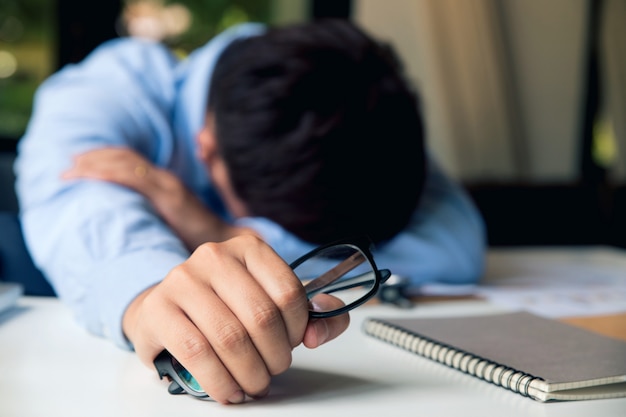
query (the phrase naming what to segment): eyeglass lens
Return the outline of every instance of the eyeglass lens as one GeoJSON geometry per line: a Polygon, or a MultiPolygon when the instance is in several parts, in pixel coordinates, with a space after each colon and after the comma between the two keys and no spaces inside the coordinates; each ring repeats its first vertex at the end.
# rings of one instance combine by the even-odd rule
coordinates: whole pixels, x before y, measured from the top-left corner
{"type": "Polygon", "coordinates": [[[185,388],[192,390],[198,393],[204,393],[204,391],[199,384],[195,378],[173,357],[171,359],[173,368],[176,373],[181,379],[185,384],[185,388]]]}
{"type": "Polygon", "coordinates": [[[347,306],[361,299],[373,289],[376,284],[376,275],[374,267],[363,252],[359,249],[351,245],[335,245],[317,253],[294,268],[295,273],[304,283],[309,300],[322,292],[340,298],[347,306]]]}

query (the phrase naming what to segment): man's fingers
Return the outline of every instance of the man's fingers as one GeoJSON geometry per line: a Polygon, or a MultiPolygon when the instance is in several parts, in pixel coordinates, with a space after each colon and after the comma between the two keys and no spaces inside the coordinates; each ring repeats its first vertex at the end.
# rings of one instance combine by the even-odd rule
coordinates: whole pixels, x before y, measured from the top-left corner
{"type": "Polygon", "coordinates": [[[304,331],[308,318],[308,302],[304,288],[301,282],[295,275],[293,271],[274,251],[271,247],[251,235],[248,240],[257,240],[257,245],[248,245],[244,255],[246,267],[255,278],[264,291],[271,299],[273,304],[280,310],[291,348],[301,344],[304,331]]]}
{"type": "MultiPolygon", "coordinates": [[[[300,341],[305,327],[307,310],[300,311],[301,323],[288,324],[294,321],[294,312],[283,304],[300,304],[305,305],[306,301],[305,295],[298,292],[293,297],[298,301],[275,301],[281,297],[271,293],[273,288],[269,290],[264,287],[258,271],[252,265],[255,261],[247,257],[242,261],[231,257],[221,256],[222,245],[204,245],[198,249],[194,255],[202,258],[204,264],[212,265],[230,272],[222,279],[212,281],[211,286],[217,295],[228,307],[234,316],[241,322],[258,353],[263,358],[269,374],[277,374],[282,372],[290,366],[292,345],[289,335],[289,327],[299,326],[299,333],[293,337],[300,341]]],[[[265,256],[265,262],[272,266],[272,257],[265,256]]],[[[278,258],[273,261],[282,266],[283,261],[278,258]]],[[[274,280],[281,280],[276,275],[272,275],[274,280]]],[[[246,239],[258,241],[254,236],[246,239]]],[[[278,265],[271,269],[276,270],[278,265]]]]}
{"type": "MultiPolygon", "coordinates": [[[[303,339],[303,344],[309,348],[315,348],[337,337],[346,330],[350,322],[350,318],[348,312],[340,315],[323,319],[313,319],[309,320],[303,339]]],[[[311,299],[311,305],[314,310],[321,311],[330,311],[341,307],[344,305],[342,301],[335,297],[325,294],[320,294],[311,299]]]]}
{"type": "Polygon", "coordinates": [[[191,321],[187,312],[183,310],[176,300],[176,294],[167,285],[164,289],[157,287],[143,300],[145,313],[151,317],[144,321],[143,333],[135,336],[133,341],[136,350],[141,356],[150,355],[147,359],[141,358],[145,362],[151,363],[161,350],[166,349],[196,380],[207,394],[217,401],[223,403],[237,403],[243,401],[244,397],[242,388],[222,362],[204,333],[191,321]]]}
{"type": "Polygon", "coordinates": [[[180,320],[176,327],[170,327],[163,335],[163,345],[186,370],[190,372],[207,394],[220,403],[241,403],[244,399],[243,390],[224,365],[206,338],[194,324],[188,320],[180,320]]]}
{"type": "Polygon", "coordinates": [[[107,147],[88,151],[75,157],[73,166],[61,175],[65,179],[89,178],[113,182],[141,191],[142,181],[150,170],[151,164],[142,156],[131,149],[119,147],[107,147]]]}
{"type": "MultiPolygon", "coordinates": [[[[272,357],[268,358],[262,357],[247,327],[235,313],[233,306],[227,304],[210,286],[200,284],[192,288],[186,287],[184,291],[179,284],[171,287],[171,295],[176,298],[182,310],[207,341],[214,356],[218,358],[222,365],[243,391],[251,396],[262,396],[267,390],[270,381],[269,364],[277,359],[272,357]]],[[[213,381],[204,381],[200,375],[197,380],[204,387],[213,381]]],[[[192,373],[195,377],[194,369],[187,368],[192,373]]],[[[290,350],[286,353],[290,358],[290,350]]],[[[235,268],[232,273],[236,273],[235,268]]]]}

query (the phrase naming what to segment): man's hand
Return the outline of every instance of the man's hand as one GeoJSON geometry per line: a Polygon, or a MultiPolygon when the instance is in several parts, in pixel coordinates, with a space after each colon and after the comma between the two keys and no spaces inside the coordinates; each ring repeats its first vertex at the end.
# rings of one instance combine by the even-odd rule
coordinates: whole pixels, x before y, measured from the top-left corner
{"type": "Polygon", "coordinates": [[[75,157],[74,165],[62,175],[64,179],[89,178],[116,183],[134,190],[147,198],[159,214],[192,252],[201,244],[208,241],[222,241],[241,234],[255,234],[252,230],[234,227],[222,221],[209,210],[177,177],[167,170],[157,167],[133,150],[121,147],[108,147],[90,151],[75,157]]]}
{"type": "MultiPolygon", "coordinates": [[[[141,360],[151,368],[153,359],[166,348],[197,380],[208,395],[220,403],[241,403],[244,399],[244,394],[257,399],[267,394],[271,376],[283,372],[290,366],[292,349],[302,343],[312,349],[342,333],[350,323],[347,314],[327,319],[309,320],[308,314],[309,306],[303,286],[287,264],[263,241],[251,235],[234,238],[221,243],[207,243],[200,246],[188,260],[171,271],[162,282],[145,291],[132,302],[124,315],[123,328],[141,360]]],[[[331,296],[318,296],[315,303],[325,309],[341,307],[341,301],[331,296]]]]}

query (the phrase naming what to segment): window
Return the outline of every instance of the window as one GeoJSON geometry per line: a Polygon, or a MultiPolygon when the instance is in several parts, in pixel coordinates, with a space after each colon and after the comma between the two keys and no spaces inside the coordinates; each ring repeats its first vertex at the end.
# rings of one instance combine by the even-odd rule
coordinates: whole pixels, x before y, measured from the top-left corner
{"type": "Polygon", "coordinates": [[[31,114],[33,96],[38,86],[52,73],[66,64],[79,61],[101,42],[114,37],[141,33],[161,40],[182,56],[201,45],[217,33],[231,25],[246,21],[252,21],[278,24],[325,16],[349,17],[350,0],[110,0],[94,2],[82,0],[0,0],[0,151],[14,151],[18,140],[24,132],[31,114]]]}
{"type": "Polygon", "coordinates": [[[30,116],[33,95],[38,85],[54,70],[56,65],[54,53],[56,48],[55,27],[55,2],[50,0],[2,0],[0,7],[0,137],[5,141],[15,141],[23,132],[30,116]]]}
{"type": "Polygon", "coordinates": [[[181,54],[185,54],[202,45],[218,33],[235,24],[250,21],[269,23],[273,21],[274,1],[270,0],[214,0],[210,1],[196,0],[124,0],[118,26],[122,35],[136,36],[149,38],[164,42],[181,54]]]}

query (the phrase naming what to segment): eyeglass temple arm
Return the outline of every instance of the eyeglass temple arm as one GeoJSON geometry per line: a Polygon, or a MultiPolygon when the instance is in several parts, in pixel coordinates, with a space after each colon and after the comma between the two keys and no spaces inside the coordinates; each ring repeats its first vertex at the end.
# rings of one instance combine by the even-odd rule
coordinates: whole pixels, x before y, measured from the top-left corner
{"type": "MultiPolygon", "coordinates": [[[[307,289],[307,296],[310,298],[320,293],[324,293],[328,294],[339,291],[365,285],[373,281],[376,279],[374,270],[369,272],[364,273],[354,277],[330,284],[324,287],[313,290],[307,289]]],[[[381,284],[387,281],[391,274],[390,270],[386,269],[379,270],[381,278],[381,284]]]]}
{"type": "Polygon", "coordinates": [[[185,394],[186,393],[184,389],[174,380],[172,379],[169,386],[168,387],[168,392],[173,395],[185,394]]]}
{"type": "Polygon", "coordinates": [[[174,378],[171,374],[176,372],[172,369],[167,369],[168,367],[164,364],[171,364],[171,356],[167,350],[163,350],[154,360],[154,364],[160,379],[163,379],[165,376],[170,382],[168,388],[168,392],[173,395],[184,394],[187,392],[181,386],[174,378]]]}

